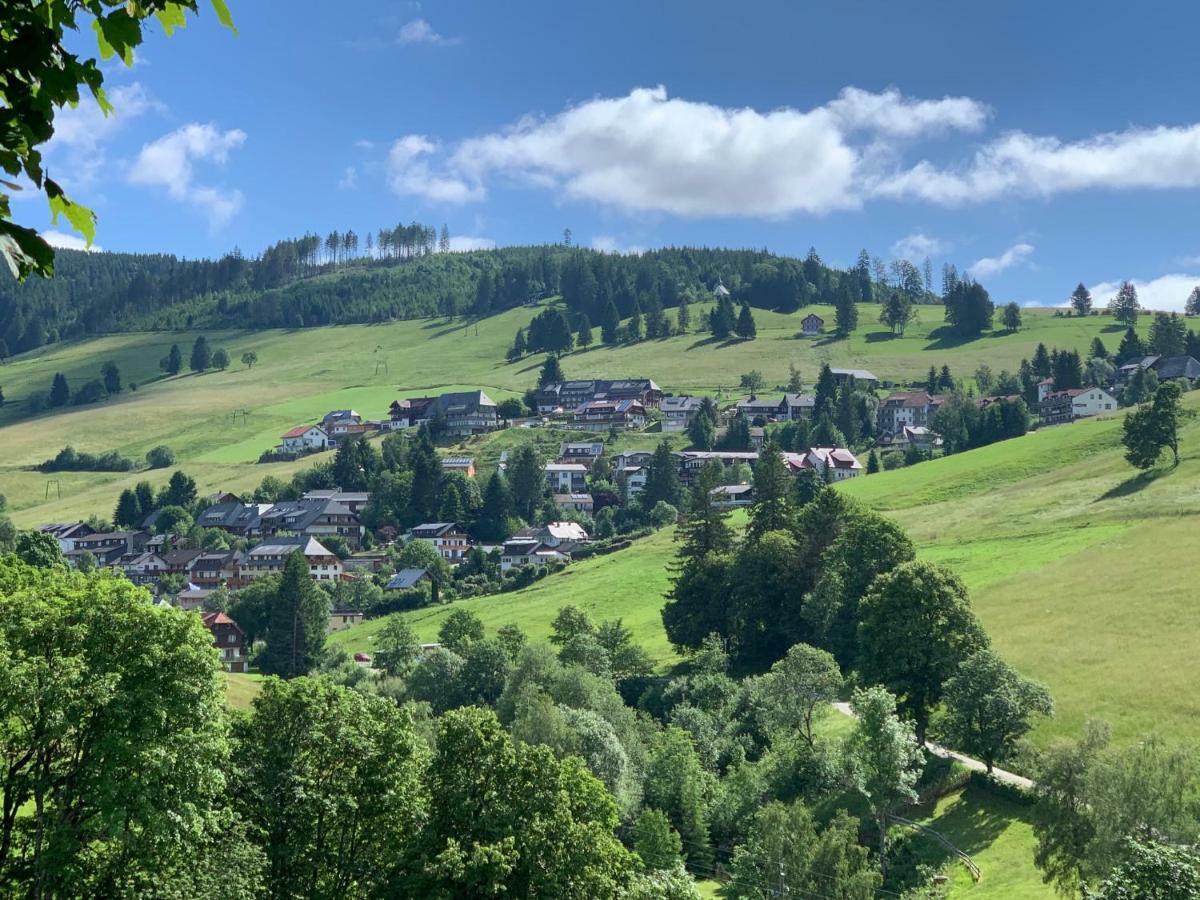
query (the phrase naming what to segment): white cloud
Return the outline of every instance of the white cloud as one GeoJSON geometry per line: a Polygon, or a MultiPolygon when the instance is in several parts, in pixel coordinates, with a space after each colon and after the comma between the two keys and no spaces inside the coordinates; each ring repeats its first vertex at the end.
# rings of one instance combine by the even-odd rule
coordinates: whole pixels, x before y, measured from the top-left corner
{"type": "Polygon", "coordinates": [[[353,166],[347,166],[338,182],[338,188],[344,190],[350,190],[357,188],[357,169],[353,166]]]}
{"type": "Polygon", "coordinates": [[[1025,261],[1032,255],[1035,249],[1031,244],[1020,242],[1010,247],[997,257],[985,257],[974,262],[967,270],[972,277],[983,278],[993,276],[1025,261]]]}
{"type": "Polygon", "coordinates": [[[911,137],[950,130],[977,131],[983,127],[990,113],[987,106],[967,97],[945,97],[939,100],[916,100],[904,97],[896,88],[890,88],[880,93],[873,93],[854,87],[847,87],[826,107],[847,130],[866,130],[897,137],[911,137]]]}
{"type": "Polygon", "coordinates": [[[389,152],[387,162],[388,184],[396,194],[420,196],[434,202],[458,204],[483,198],[483,188],[478,185],[471,185],[462,179],[450,175],[436,174],[431,170],[427,157],[435,152],[438,146],[423,135],[408,135],[395,141],[389,152]]]}
{"type": "Polygon", "coordinates": [[[103,248],[93,243],[89,249],[84,239],[78,236],[51,229],[40,232],[40,236],[53,247],[64,249],[94,252],[103,252],[103,248]]]}
{"type": "MultiPolygon", "coordinates": [[[[1131,280],[1137,291],[1140,304],[1145,309],[1160,311],[1182,311],[1189,295],[1193,289],[1200,284],[1200,275],[1176,274],[1165,274],[1149,281],[1131,280]]],[[[1121,282],[1109,281],[1094,285],[1089,288],[1096,308],[1105,308],[1121,287],[1121,282]]]]}
{"type": "Polygon", "coordinates": [[[419,44],[426,44],[446,46],[459,43],[460,39],[456,37],[446,37],[435,31],[428,21],[422,18],[412,20],[403,26],[397,36],[397,43],[404,45],[419,44]]]}
{"type": "Polygon", "coordinates": [[[164,187],[172,198],[195,206],[207,215],[211,228],[218,229],[227,223],[240,209],[243,203],[243,196],[239,190],[218,188],[194,183],[194,162],[208,162],[223,166],[231,151],[245,143],[246,133],[238,128],[222,132],[211,124],[190,123],[143,146],[129,174],[129,181],[133,184],[164,187]]]}
{"type": "Polygon", "coordinates": [[[371,150],[375,147],[375,143],[371,140],[367,139],[357,139],[354,144],[355,148],[365,151],[371,150]]]}
{"type": "Polygon", "coordinates": [[[945,205],[987,201],[1008,194],[1049,196],[1056,193],[1097,188],[1116,189],[1200,188],[1200,124],[1180,127],[1137,128],[1094,136],[1081,141],[1065,143],[1054,137],[1035,136],[1015,131],[981,148],[967,165],[944,168],[925,161],[874,183],[873,192],[879,195],[900,198],[910,197],[945,205]]]}
{"type": "Polygon", "coordinates": [[[891,248],[892,255],[898,259],[906,259],[912,261],[919,261],[927,257],[939,256],[948,251],[949,247],[948,243],[940,239],[920,232],[916,232],[905,236],[894,243],[891,248]]]}
{"type": "Polygon", "coordinates": [[[451,252],[466,252],[476,250],[481,250],[494,249],[496,246],[496,242],[490,238],[470,236],[452,236],[450,239],[450,248],[451,252]]]}
{"type": "Polygon", "coordinates": [[[430,163],[437,146],[425,136],[409,136],[394,165],[393,189],[444,203],[484,199],[488,181],[497,176],[552,190],[572,199],[593,201],[629,212],[664,212],[687,217],[714,216],[784,217],[799,212],[818,213],[857,208],[861,202],[862,165],[877,149],[859,149],[849,143],[849,133],[866,130],[886,135],[910,137],[947,130],[978,127],[986,114],[982,106],[966,98],[914,102],[893,89],[877,95],[848,87],[833,103],[810,110],[729,108],[669,97],[665,87],[634,89],[627,96],[589,100],[548,118],[526,117],[505,130],[465,140],[444,154],[435,174],[430,163]]]}
{"type": "Polygon", "coordinates": [[[592,248],[604,253],[627,255],[640,255],[646,251],[645,246],[635,245],[623,245],[617,238],[607,235],[598,235],[593,237],[591,244],[592,248]]]}

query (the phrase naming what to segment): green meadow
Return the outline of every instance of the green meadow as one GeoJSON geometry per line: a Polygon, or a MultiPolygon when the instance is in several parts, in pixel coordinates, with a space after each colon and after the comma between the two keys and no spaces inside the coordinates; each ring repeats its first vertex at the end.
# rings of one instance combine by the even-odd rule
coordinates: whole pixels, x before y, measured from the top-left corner
{"type": "MultiPolygon", "coordinates": [[[[259,466],[255,461],[292,425],[314,421],[330,409],[352,407],[371,419],[383,417],[395,397],[462,388],[484,388],[497,400],[521,394],[535,383],[541,356],[506,363],[504,355],[518,327],[526,325],[535,311],[523,307],[480,321],[413,320],[388,324],[245,332],[205,332],[212,348],[225,347],[233,363],[228,370],[163,377],[157,363],[176,342],[186,359],[197,332],[121,334],[45,347],[0,365],[0,384],[7,402],[0,409],[0,486],[19,525],[109,513],[120,490],[147,475],[136,473],[58,473],[52,480],[31,468],[68,444],[85,451],[117,450],[137,459],[157,444],[167,444],[203,489],[247,490],[268,474],[284,476],[312,461],[259,466]],[[46,392],[55,373],[63,372],[74,389],[97,376],[107,360],[118,364],[125,382],[139,386],[103,403],[27,417],[29,396],[46,392]],[[252,370],[237,362],[250,349],[260,361],[252,370]]],[[[967,376],[981,363],[1011,370],[1040,343],[1083,350],[1099,335],[1115,349],[1121,330],[1107,317],[1072,318],[1047,310],[1026,310],[1023,330],[964,341],[939,336],[940,308],[927,306],[903,337],[892,337],[877,321],[878,307],[863,305],[858,329],[843,340],[799,336],[799,320],[814,309],[832,323],[832,309],[816,306],[788,315],[757,311],[758,339],[717,343],[704,334],[692,333],[652,342],[575,351],[562,360],[567,376],[648,376],[671,392],[709,392],[727,401],[738,395],[739,374],[759,370],[769,385],[783,385],[793,364],[811,384],[821,364],[867,368],[889,382],[922,381],[930,365],[949,365],[957,375],[967,376]]],[[[496,437],[480,443],[481,462],[493,463],[505,441],[496,437]]],[[[151,482],[164,481],[169,471],[149,474],[151,482]]]]}

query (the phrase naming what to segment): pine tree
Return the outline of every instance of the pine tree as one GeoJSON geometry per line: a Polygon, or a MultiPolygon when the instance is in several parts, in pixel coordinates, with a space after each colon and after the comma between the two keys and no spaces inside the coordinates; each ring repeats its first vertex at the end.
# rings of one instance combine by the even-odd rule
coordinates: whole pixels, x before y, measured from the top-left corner
{"type": "Polygon", "coordinates": [[[756,326],[749,304],[743,303],[740,310],[736,324],[736,333],[742,340],[753,340],[756,336],[756,326]]]}
{"type": "Polygon", "coordinates": [[[870,451],[868,455],[866,471],[867,474],[874,474],[880,472],[880,462],[876,451],[873,447],[870,451]]]}
{"type": "Polygon", "coordinates": [[[577,343],[580,347],[585,349],[591,345],[593,340],[590,321],[586,313],[581,316],[577,334],[577,343]]]}
{"type": "Polygon", "coordinates": [[[935,365],[931,365],[928,372],[925,388],[927,393],[936,395],[939,391],[938,386],[939,382],[938,375],[935,365]]]}
{"type": "Polygon", "coordinates": [[[1109,355],[1106,346],[1101,338],[1098,336],[1093,338],[1089,353],[1089,358],[1102,359],[1107,359],[1109,355]]]}
{"type": "Polygon", "coordinates": [[[1044,343],[1039,343],[1036,349],[1031,363],[1034,373],[1041,378],[1048,378],[1052,373],[1052,365],[1049,353],[1044,343]]]}
{"type": "Polygon", "coordinates": [[[1115,361],[1120,365],[1139,359],[1146,355],[1146,348],[1134,329],[1130,327],[1126,331],[1118,348],[1115,361]]]}
{"type": "Polygon", "coordinates": [[[710,314],[710,329],[717,340],[726,340],[733,334],[736,323],[731,300],[726,296],[722,296],[710,314]]]}
{"type": "Polygon", "coordinates": [[[297,549],[288,557],[278,588],[269,603],[265,648],[259,658],[260,669],[265,674],[291,678],[306,674],[319,663],[324,648],[325,632],[328,620],[328,601],[310,578],[308,563],[303,553],[297,549]]]}
{"type": "Polygon", "coordinates": [[[824,414],[832,415],[836,404],[837,384],[836,380],[829,365],[825,363],[821,368],[815,388],[814,408],[813,415],[814,419],[824,414]]]}
{"type": "Polygon", "coordinates": [[[686,294],[681,294],[678,301],[677,316],[677,327],[678,333],[683,334],[688,332],[691,326],[690,299],[686,294]]]}
{"type": "Polygon", "coordinates": [[[483,503],[475,529],[476,538],[486,541],[501,541],[508,537],[508,524],[513,515],[513,500],[506,480],[497,470],[490,478],[484,492],[483,503]]]}
{"type": "MultiPolygon", "coordinates": [[[[440,235],[439,246],[439,250],[444,253],[449,252],[451,248],[450,236],[448,228],[446,224],[443,224],[440,235]]],[[[368,241],[370,237],[368,234],[368,241]]]]}
{"type": "MultiPolygon", "coordinates": [[[[1196,286],[1191,291],[1185,303],[1184,312],[1186,316],[1195,316],[1200,315],[1200,286],[1196,286]]],[[[4,358],[1,353],[0,358],[4,358]]]]}
{"type": "Polygon", "coordinates": [[[659,501],[664,501],[677,508],[680,506],[681,488],[678,476],[678,463],[668,442],[662,441],[656,448],[647,467],[647,478],[639,499],[644,509],[651,510],[659,501]]]}
{"type": "Polygon", "coordinates": [[[1140,309],[1140,305],[1135,287],[1130,281],[1124,281],[1109,305],[1109,312],[1117,322],[1131,327],[1136,324],[1140,309]]]}
{"type": "Polygon", "coordinates": [[[938,390],[934,393],[950,391],[954,389],[954,381],[948,364],[943,364],[940,371],[937,382],[938,390]]]}
{"type": "Polygon", "coordinates": [[[564,381],[565,378],[557,356],[553,354],[549,354],[544,362],[539,374],[538,387],[543,388],[547,385],[552,383],[564,381]]]}
{"type": "Polygon", "coordinates": [[[110,361],[103,364],[101,370],[102,378],[106,392],[112,396],[121,392],[122,388],[120,373],[117,366],[114,362],[110,361]]]}
{"type": "Polygon", "coordinates": [[[849,335],[858,325],[858,308],[853,296],[849,284],[842,287],[835,301],[835,319],[837,332],[842,335],[849,335]]]}
{"type": "Polygon", "coordinates": [[[126,489],[121,492],[114,514],[114,521],[117,525],[127,528],[135,528],[146,515],[141,510],[136,493],[130,489],[126,489]]]}
{"type": "Polygon", "coordinates": [[[510,361],[519,359],[524,356],[527,351],[527,343],[525,333],[523,328],[518,328],[513,344],[508,352],[507,357],[510,361]]]}
{"type": "Polygon", "coordinates": [[[1092,308],[1092,297],[1086,287],[1080,282],[1073,291],[1071,297],[1071,305],[1076,315],[1083,316],[1088,316],[1092,308]]]}
{"type": "Polygon", "coordinates": [[[69,402],[70,396],[70,389],[66,378],[61,372],[54,375],[48,401],[50,406],[55,407],[64,406],[69,402]]]}
{"type": "Polygon", "coordinates": [[[724,473],[723,466],[718,460],[710,459],[700,470],[690,490],[687,515],[678,532],[678,538],[683,542],[678,555],[683,559],[701,558],[712,552],[725,552],[732,548],[733,532],[728,523],[728,513],[717,506],[712,491],[722,483],[724,473]]]}
{"type": "Polygon", "coordinates": [[[194,372],[205,372],[211,365],[211,354],[206,337],[200,334],[195,341],[191,353],[189,364],[189,368],[194,372]]]}
{"type": "Polygon", "coordinates": [[[630,319],[627,328],[627,334],[628,340],[635,342],[642,341],[643,335],[642,310],[637,300],[635,299],[630,319]]]}
{"type": "Polygon", "coordinates": [[[766,443],[755,467],[753,476],[754,498],[749,509],[749,523],[747,529],[747,540],[755,541],[770,531],[790,529],[794,514],[790,479],[779,446],[772,437],[766,443]]]}
{"type": "Polygon", "coordinates": [[[618,343],[620,335],[620,316],[614,303],[610,297],[605,303],[601,318],[601,336],[603,344],[610,345],[618,343]]]}
{"type": "Polygon", "coordinates": [[[176,375],[181,371],[182,365],[182,356],[178,344],[172,344],[168,354],[160,362],[160,368],[169,375],[176,375]]]}

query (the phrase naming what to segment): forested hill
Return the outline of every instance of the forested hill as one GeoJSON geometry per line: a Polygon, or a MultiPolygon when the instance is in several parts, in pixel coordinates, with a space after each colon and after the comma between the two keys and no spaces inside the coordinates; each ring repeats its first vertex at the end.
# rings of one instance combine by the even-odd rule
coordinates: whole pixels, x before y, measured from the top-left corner
{"type": "Polygon", "coordinates": [[[218,260],[187,260],[164,254],[89,253],[58,250],[55,277],[18,284],[6,275],[0,283],[0,358],[49,343],[109,332],[187,328],[268,328],[375,322],[442,314],[486,315],[545,296],[562,294],[571,309],[597,320],[611,300],[623,318],[635,308],[674,307],[680,296],[707,297],[719,281],[754,306],[792,310],[845,290],[857,300],[871,299],[871,270],[865,253],[847,274],[826,267],[814,251],[803,261],[760,251],[673,247],[630,257],[558,245],[515,247],[458,253],[449,251],[446,236],[438,243],[435,230],[415,224],[369,236],[364,254],[352,231],[333,244],[313,235],[277,243],[253,260],[232,252],[218,260]]]}

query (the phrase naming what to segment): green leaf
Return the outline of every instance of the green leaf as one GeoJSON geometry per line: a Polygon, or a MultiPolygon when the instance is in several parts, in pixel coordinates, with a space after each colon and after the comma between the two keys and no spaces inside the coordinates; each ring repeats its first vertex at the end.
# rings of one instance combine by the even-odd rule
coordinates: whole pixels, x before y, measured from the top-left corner
{"type": "Polygon", "coordinates": [[[108,59],[116,53],[126,65],[132,65],[134,59],[133,50],[141,41],[141,26],[139,20],[130,15],[125,9],[118,9],[110,14],[96,19],[94,23],[102,58],[108,59]]]}
{"type": "Polygon", "coordinates": [[[30,274],[37,274],[43,277],[52,277],[54,270],[54,250],[34,231],[7,221],[0,220],[0,252],[14,277],[22,281],[30,274]]]}
{"type": "Polygon", "coordinates": [[[94,212],[85,206],[72,202],[54,181],[47,179],[45,187],[52,217],[52,224],[57,224],[59,215],[64,215],[72,228],[84,237],[89,248],[94,241],[96,226],[96,217],[94,212]]]}
{"type": "Polygon", "coordinates": [[[212,5],[220,23],[229,29],[237,36],[238,32],[228,8],[224,0],[211,0],[212,5]]]}
{"type": "Polygon", "coordinates": [[[162,26],[166,35],[171,36],[176,28],[185,28],[187,23],[184,9],[179,3],[169,3],[154,14],[162,26]]]}

